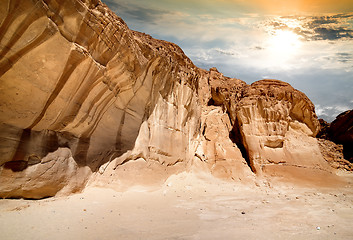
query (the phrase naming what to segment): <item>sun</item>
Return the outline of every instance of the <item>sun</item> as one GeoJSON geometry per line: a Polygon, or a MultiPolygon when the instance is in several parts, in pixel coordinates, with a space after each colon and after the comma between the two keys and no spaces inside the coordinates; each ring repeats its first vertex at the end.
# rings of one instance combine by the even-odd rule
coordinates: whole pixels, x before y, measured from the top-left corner
{"type": "Polygon", "coordinates": [[[290,68],[300,54],[301,53],[302,41],[299,35],[289,30],[276,30],[270,33],[266,42],[266,62],[273,67],[275,66],[279,68],[287,69],[290,68]]]}
{"type": "Polygon", "coordinates": [[[301,41],[299,36],[293,32],[288,30],[277,30],[270,36],[269,41],[269,49],[272,53],[273,54],[278,55],[282,55],[293,54],[299,49],[301,45],[301,41]]]}

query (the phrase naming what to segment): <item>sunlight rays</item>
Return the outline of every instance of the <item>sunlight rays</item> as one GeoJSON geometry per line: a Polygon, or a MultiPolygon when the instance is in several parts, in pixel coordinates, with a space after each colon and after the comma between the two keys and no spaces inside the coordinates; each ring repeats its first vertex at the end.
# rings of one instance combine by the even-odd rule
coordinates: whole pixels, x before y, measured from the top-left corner
{"type": "Polygon", "coordinates": [[[300,36],[293,32],[289,30],[284,30],[278,29],[269,34],[267,40],[265,41],[265,45],[266,53],[265,58],[268,65],[277,68],[285,69],[290,68],[290,63],[294,61],[296,57],[300,54],[303,43],[300,36]]]}
{"type": "Polygon", "coordinates": [[[299,49],[301,45],[300,37],[298,35],[291,31],[287,30],[276,30],[274,34],[268,39],[269,49],[273,54],[278,55],[285,55],[292,54],[296,53],[299,49]]]}

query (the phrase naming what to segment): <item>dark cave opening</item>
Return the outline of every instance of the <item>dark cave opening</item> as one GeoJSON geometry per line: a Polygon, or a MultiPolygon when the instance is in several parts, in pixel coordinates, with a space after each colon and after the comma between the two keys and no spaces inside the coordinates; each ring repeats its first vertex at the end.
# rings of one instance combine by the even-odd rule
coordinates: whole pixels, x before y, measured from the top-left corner
{"type": "Polygon", "coordinates": [[[256,171],[250,159],[247,151],[245,147],[243,142],[243,138],[240,132],[240,128],[238,124],[238,121],[236,120],[234,125],[232,131],[229,132],[229,137],[233,143],[235,143],[240,150],[243,158],[245,159],[248,165],[252,172],[256,173],[256,171]]]}
{"type": "Polygon", "coordinates": [[[214,98],[210,98],[210,99],[207,104],[209,106],[215,105],[215,103],[213,99],[214,98]]]}

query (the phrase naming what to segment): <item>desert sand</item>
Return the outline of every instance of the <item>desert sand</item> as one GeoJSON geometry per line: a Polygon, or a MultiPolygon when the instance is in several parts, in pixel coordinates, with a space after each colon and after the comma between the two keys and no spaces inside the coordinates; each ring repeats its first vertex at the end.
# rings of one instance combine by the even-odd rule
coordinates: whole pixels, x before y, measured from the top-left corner
{"type": "Polygon", "coordinates": [[[124,192],[119,192],[109,188],[88,187],[81,193],[65,197],[57,197],[38,200],[13,200],[8,199],[0,200],[0,225],[1,239],[5,240],[12,239],[121,239],[321,239],[353,239],[352,223],[353,219],[353,174],[345,173],[341,174],[346,183],[338,187],[326,187],[298,185],[271,180],[262,179],[250,184],[223,181],[208,174],[185,173],[171,176],[162,187],[135,186],[124,192]]]}
{"type": "Polygon", "coordinates": [[[214,67],[207,70],[197,67],[176,44],[153,38],[147,34],[130,30],[126,23],[99,0],[46,0],[36,1],[4,0],[0,6],[0,198],[22,198],[24,199],[0,199],[0,240],[103,239],[288,239],[353,239],[353,165],[346,156],[353,138],[351,113],[345,113],[343,118],[330,126],[326,123],[325,141],[315,139],[322,126],[315,113],[315,106],[307,96],[287,83],[274,79],[264,79],[248,84],[240,79],[226,77],[214,67]],[[338,141],[342,147],[328,140],[338,141]]]}

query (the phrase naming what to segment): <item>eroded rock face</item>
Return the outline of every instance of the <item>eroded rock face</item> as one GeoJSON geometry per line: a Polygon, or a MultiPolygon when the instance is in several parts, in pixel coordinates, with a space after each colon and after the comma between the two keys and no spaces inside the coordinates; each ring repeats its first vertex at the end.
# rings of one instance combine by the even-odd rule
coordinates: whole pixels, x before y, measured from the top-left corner
{"type": "Polygon", "coordinates": [[[331,123],[328,131],[329,139],[330,139],[335,142],[341,144],[343,144],[343,151],[345,158],[351,162],[353,162],[353,110],[349,110],[349,111],[344,112],[337,116],[335,120],[331,123]]]}
{"type": "MultiPolygon", "coordinates": [[[[2,2],[0,19],[1,55],[0,123],[1,121],[0,165],[10,161],[30,161],[30,155],[40,159],[62,146],[71,149],[73,158],[80,168],[88,168],[80,184],[83,188],[88,177],[106,162],[131,150],[130,160],[141,158],[145,160],[150,159],[166,166],[188,159],[190,143],[197,132],[199,117],[194,91],[196,82],[197,69],[177,45],[155,40],[144,34],[130,31],[124,22],[99,1],[11,1],[2,2]]],[[[23,172],[23,177],[29,176],[23,172]]]]}
{"type": "Polygon", "coordinates": [[[332,168],[336,169],[340,169],[348,171],[352,171],[353,169],[353,163],[350,162],[344,158],[343,151],[343,145],[339,144],[337,144],[329,140],[318,138],[318,141],[321,152],[324,158],[329,164],[332,168]]]}
{"type": "Polygon", "coordinates": [[[316,118],[313,104],[308,100],[304,94],[296,90],[286,83],[276,80],[263,80],[254,83],[246,90],[242,99],[232,107],[236,112],[232,115],[241,134],[243,144],[247,150],[247,154],[252,168],[254,172],[271,171],[275,171],[279,167],[302,167],[302,166],[326,170],[327,167],[322,157],[315,138],[313,138],[317,133],[319,129],[319,124],[316,118]]]}
{"type": "Polygon", "coordinates": [[[136,183],[151,183],[162,181],[171,174],[196,166],[222,178],[248,180],[264,173],[279,173],[283,167],[305,167],[330,171],[328,164],[322,158],[315,136],[319,127],[313,105],[305,95],[283,82],[276,80],[263,80],[250,85],[238,79],[227,78],[213,68],[208,71],[197,68],[175,44],[154,39],[145,34],[131,31],[124,22],[99,1],[68,0],[64,1],[35,0],[29,1],[5,0],[0,9],[0,153],[0,197],[17,197],[38,198],[79,191],[87,184],[108,185],[130,185],[136,183]]]}
{"type": "Polygon", "coordinates": [[[321,129],[317,137],[335,142],[334,143],[343,145],[343,151],[344,157],[352,163],[353,163],[353,110],[348,110],[338,115],[335,120],[331,123],[327,123],[320,118],[321,125],[321,129]]]}
{"type": "Polygon", "coordinates": [[[210,98],[208,105],[220,106],[228,115],[232,124],[230,133],[230,137],[242,153],[243,158],[247,161],[253,172],[259,174],[281,175],[282,169],[291,169],[285,171],[295,171],[300,168],[305,168],[320,169],[324,171],[330,171],[330,168],[322,156],[316,139],[314,138],[319,130],[320,126],[314,111],[314,106],[311,102],[304,94],[293,88],[288,84],[277,80],[263,80],[256,82],[249,86],[237,79],[229,79],[225,78],[219,73],[215,69],[211,69],[210,78],[210,98]]]}
{"type": "Polygon", "coordinates": [[[254,177],[244,155],[246,150],[239,145],[238,139],[233,130],[234,126],[234,121],[232,121],[229,109],[232,101],[238,101],[241,97],[241,92],[247,87],[246,83],[238,79],[233,79],[226,77],[215,68],[211,68],[210,71],[201,71],[201,77],[199,81],[199,87],[198,92],[200,99],[200,104],[202,109],[200,135],[194,161],[196,162],[201,160],[207,167],[208,171],[211,171],[215,176],[227,179],[240,180],[250,180],[254,177]]]}
{"type": "Polygon", "coordinates": [[[59,148],[59,149],[49,154],[41,159],[34,157],[29,157],[28,161],[21,160],[6,162],[1,169],[1,188],[0,197],[5,198],[12,197],[35,198],[33,199],[57,195],[59,194],[64,195],[82,190],[81,183],[86,179],[79,179],[85,176],[85,168],[78,168],[77,164],[73,158],[70,149],[66,148],[59,148]]]}

